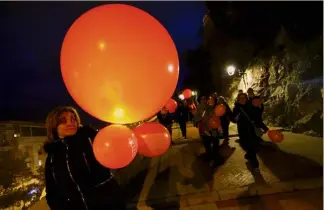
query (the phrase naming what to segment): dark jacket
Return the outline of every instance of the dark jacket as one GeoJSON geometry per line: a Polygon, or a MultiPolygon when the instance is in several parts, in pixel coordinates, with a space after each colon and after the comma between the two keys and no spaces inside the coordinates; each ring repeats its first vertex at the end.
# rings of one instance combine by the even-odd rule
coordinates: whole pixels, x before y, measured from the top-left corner
{"type": "Polygon", "coordinates": [[[231,120],[232,122],[232,111],[228,104],[226,103],[224,103],[224,105],[226,108],[225,114],[224,115],[220,117],[220,119],[222,122],[223,123],[227,123],[229,124],[231,120]]]}
{"type": "Polygon", "coordinates": [[[188,117],[189,111],[188,106],[183,103],[185,102],[180,102],[179,101],[178,106],[176,113],[176,118],[178,122],[183,123],[187,122],[188,121],[188,117]]]}
{"type": "Polygon", "coordinates": [[[261,96],[254,96],[253,98],[249,98],[248,103],[252,108],[253,119],[254,117],[256,121],[257,120],[262,120],[262,116],[264,109],[264,107],[263,102],[260,107],[254,107],[252,104],[253,99],[261,98],[259,97],[261,96]]]}
{"type": "Polygon", "coordinates": [[[157,117],[159,121],[159,123],[166,127],[167,127],[171,125],[172,125],[173,121],[173,116],[172,114],[168,112],[168,113],[163,115],[163,113],[162,115],[160,111],[157,115],[157,117]]]}
{"type": "Polygon", "coordinates": [[[92,148],[92,143],[97,132],[93,129],[89,127],[81,127],[76,134],[76,135],[44,145],[44,149],[48,154],[45,165],[46,197],[49,207],[53,210],[65,210],[70,209],[87,210],[112,209],[124,209],[121,190],[113,175],[110,170],[100,165],[95,158],[92,148]]]}
{"type": "Polygon", "coordinates": [[[250,103],[243,105],[236,103],[233,109],[233,118],[236,123],[237,123],[238,135],[239,133],[240,140],[251,140],[255,137],[256,137],[254,125],[252,123],[253,119],[252,112],[252,108],[250,104],[250,103]],[[245,114],[243,112],[244,110],[245,114]]]}
{"type": "Polygon", "coordinates": [[[265,131],[269,130],[269,129],[264,123],[262,117],[264,111],[264,107],[263,102],[260,107],[256,107],[252,105],[252,103],[253,99],[260,98],[260,96],[254,96],[253,98],[249,98],[248,103],[251,108],[251,114],[250,112],[251,118],[256,126],[256,127],[261,128],[265,131]]]}

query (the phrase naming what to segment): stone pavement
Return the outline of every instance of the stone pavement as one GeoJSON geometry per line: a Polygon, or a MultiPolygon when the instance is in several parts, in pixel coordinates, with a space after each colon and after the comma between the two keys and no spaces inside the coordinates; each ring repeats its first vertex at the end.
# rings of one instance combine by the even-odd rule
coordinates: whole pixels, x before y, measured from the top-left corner
{"type": "Polygon", "coordinates": [[[212,202],[200,205],[188,206],[179,209],[184,210],[323,210],[323,194],[322,189],[317,189],[315,190],[305,190],[296,192],[282,193],[261,196],[243,199],[232,200],[226,201],[220,201],[212,202]]]}
{"type": "MultiPolygon", "coordinates": [[[[243,151],[235,140],[238,138],[232,137],[229,145],[222,145],[221,152],[226,159],[226,163],[214,170],[210,168],[206,162],[202,160],[203,147],[199,140],[195,138],[184,140],[175,139],[176,144],[169,149],[167,153],[159,157],[149,159],[149,166],[137,176],[126,186],[127,190],[133,189],[134,193],[130,193],[131,200],[129,207],[137,207],[140,209],[152,208],[157,209],[177,209],[195,205],[200,205],[207,203],[241,198],[253,196],[258,196],[300,190],[322,188],[322,174],[323,170],[322,165],[322,139],[285,132],[285,141],[277,145],[268,142],[267,146],[263,146],[258,156],[260,161],[260,173],[252,174],[246,164],[243,151]],[[139,185],[134,183],[144,183],[139,185]]],[[[188,126],[188,133],[192,136],[198,136],[196,128],[188,126]]],[[[235,135],[235,126],[231,126],[231,133],[235,135]]]]}
{"type": "MultiPolygon", "coordinates": [[[[322,139],[303,135],[284,132],[285,140],[279,144],[271,144],[265,136],[264,139],[268,141],[267,145],[262,147],[258,156],[260,163],[260,173],[251,173],[246,164],[243,151],[236,142],[237,137],[231,137],[229,145],[225,144],[221,146],[221,153],[226,160],[225,164],[215,169],[211,169],[202,157],[204,149],[199,139],[197,129],[188,124],[187,129],[189,140],[180,139],[180,132],[175,125],[173,132],[174,144],[163,156],[152,158],[146,158],[139,156],[126,168],[116,172],[117,177],[121,179],[127,193],[128,205],[130,209],[214,209],[221,209],[225,210],[234,209],[297,209],[315,209],[321,209],[322,200],[323,148],[322,139]],[[315,197],[315,200],[307,197],[315,197]],[[308,194],[313,196],[303,196],[308,194]]],[[[35,209],[47,210],[43,200],[36,205],[44,206],[35,209]]],[[[230,133],[236,135],[235,126],[231,125],[230,133]]]]}

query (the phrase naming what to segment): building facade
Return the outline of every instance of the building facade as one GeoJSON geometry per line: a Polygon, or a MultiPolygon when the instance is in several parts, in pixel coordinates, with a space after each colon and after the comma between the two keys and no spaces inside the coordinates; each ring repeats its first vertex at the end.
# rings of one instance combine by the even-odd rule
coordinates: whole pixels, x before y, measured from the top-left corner
{"type": "Polygon", "coordinates": [[[26,158],[27,166],[29,167],[34,171],[40,166],[44,164],[45,158],[45,154],[38,154],[47,138],[46,133],[46,129],[45,124],[29,122],[15,121],[0,121],[0,150],[4,151],[10,149],[14,147],[18,147],[23,153],[27,153],[27,160],[26,158]]]}

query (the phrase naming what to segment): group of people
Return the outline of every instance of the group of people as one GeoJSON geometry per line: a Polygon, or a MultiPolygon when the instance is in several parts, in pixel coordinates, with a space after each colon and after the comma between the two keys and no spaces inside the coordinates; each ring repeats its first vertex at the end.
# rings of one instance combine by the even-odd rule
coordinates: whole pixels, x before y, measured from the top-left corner
{"type": "Polygon", "coordinates": [[[239,136],[239,140],[240,146],[244,149],[246,153],[244,157],[247,159],[250,165],[253,170],[258,170],[259,164],[256,156],[259,146],[262,141],[260,133],[265,133],[269,130],[262,120],[262,114],[264,110],[264,107],[262,103],[255,105],[257,103],[253,103],[253,100],[257,99],[261,100],[259,96],[255,96],[253,89],[249,88],[245,94],[241,89],[238,94],[232,111],[224,98],[224,97],[213,94],[207,97],[205,96],[200,96],[200,102],[195,112],[195,120],[208,157],[208,160],[212,166],[222,165],[224,161],[219,152],[219,139],[224,137],[225,144],[229,139],[229,126],[230,122],[236,123],[239,136]],[[210,122],[210,118],[215,116],[214,109],[218,104],[223,104],[226,108],[225,114],[220,117],[221,126],[217,128],[212,128],[209,123],[210,122]],[[223,135],[220,135],[221,131],[223,135]]]}
{"type": "MultiPolygon", "coordinates": [[[[47,202],[51,210],[80,209],[88,210],[113,209],[119,210],[126,209],[126,203],[125,196],[123,191],[116,181],[113,173],[109,169],[102,166],[96,159],[93,152],[92,144],[98,131],[90,127],[81,126],[81,121],[78,113],[73,107],[59,107],[51,112],[48,116],[46,122],[48,140],[44,145],[44,149],[48,154],[45,165],[46,196],[47,202]]],[[[179,123],[183,138],[187,138],[186,131],[186,124],[190,112],[193,116],[194,124],[197,126],[210,162],[214,166],[223,163],[223,159],[219,154],[219,147],[220,131],[222,131],[224,140],[229,141],[229,125],[231,121],[237,124],[241,147],[246,151],[245,157],[251,164],[254,169],[257,169],[259,164],[256,156],[260,139],[256,134],[256,129],[261,128],[265,133],[268,129],[262,120],[263,105],[255,107],[252,102],[258,96],[254,96],[253,89],[248,89],[247,94],[240,91],[232,111],[223,97],[213,94],[208,97],[204,96],[200,96],[200,103],[192,102],[188,103],[179,100],[177,111],[171,114],[166,109],[162,109],[158,114],[158,119],[169,131],[172,136],[172,124],[175,120],[179,123]],[[222,104],[226,106],[226,111],[224,115],[220,117],[221,128],[215,129],[210,127],[208,121],[214,114],[214,109],[217,104],[222,104]]]]}

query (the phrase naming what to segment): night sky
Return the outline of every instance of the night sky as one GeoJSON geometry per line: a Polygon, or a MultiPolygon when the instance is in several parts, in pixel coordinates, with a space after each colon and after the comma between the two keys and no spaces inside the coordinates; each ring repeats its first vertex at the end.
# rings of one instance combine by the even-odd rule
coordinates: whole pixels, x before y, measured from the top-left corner
{"type": "MultiPolygon", "coordinates": [[[[62,105],[75,105],[65,88],[61,75],[59,58],[62,41],[68,29],[75,20],[82,14],[95,6],[105,4],[102,2],[0,2],[1,48],[1,72],[0,83],[1,87],[0,96],[0,120],[9,120],[44,121],[47,113],[54,107],[62,105]]],[[[179,55],[189,49],[196,48],[201,42],[201,33],[203,16],[205,15],[206,9],[203,2],[122,2],[133,5],[146,11],[155,17],[164,25],[171,35],[177,47],[179,55]]],[[[178,85],[181,87],[186,71],[180,60],[180,77],[178,85]]],[[[81,112],[82,117],[87,121],[92,123],[94,119],[81,112]]]]}

